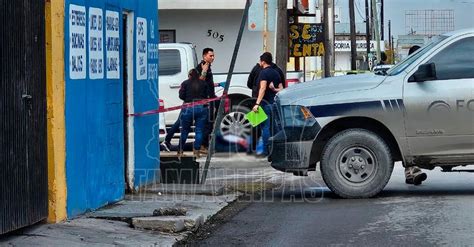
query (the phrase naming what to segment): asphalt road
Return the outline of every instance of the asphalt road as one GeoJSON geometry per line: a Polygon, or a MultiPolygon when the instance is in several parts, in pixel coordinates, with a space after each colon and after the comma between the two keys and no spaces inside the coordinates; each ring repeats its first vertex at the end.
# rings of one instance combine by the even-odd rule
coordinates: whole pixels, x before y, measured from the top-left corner
{"type": "Polygon", "coordinates": [[[317,172],[302,180],[297,178],[288,184],[288,180],[273,190],[267,192],[262,200],[252,202],[236,215],[225,222],[198,244],[217,246],[239,245],[252,246],[325,246],[329,245],[358,246],[467,246],[474,245],[474,173],[443,173],[438,170],[428,171],[428,180],[421,186],[406,185],[404,181],[403,168],[397,165],[393,173],[392,178],[383,192],[377,198],[360,200],[351,200],[337,199],[324,185],[317,172]]]}

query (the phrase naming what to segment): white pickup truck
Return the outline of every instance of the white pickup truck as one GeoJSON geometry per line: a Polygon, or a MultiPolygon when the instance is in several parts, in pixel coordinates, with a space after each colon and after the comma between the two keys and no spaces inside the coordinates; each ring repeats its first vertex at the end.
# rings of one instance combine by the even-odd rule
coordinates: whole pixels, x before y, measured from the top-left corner
{"type": "MultiPolygon", "coordinates": [[[[159,96],[164,102],[167,108],[183,104],[178,95],[180,84],[187,79],[187,74],[189,70],[196,67],[199,61],[195,51],[194,45],[187,43],[169,43],[165,44],[159,44],[159,96]]],[[[251,90],[247,86],[247,80],[249,72],[245,73],[233,73],[228,94],[230,99],[231,106],[230,110],[224,117],[224,119],[220,125],[220,130],[223,135],[230,134],[246,138],[251,133],[251,129],[250,125],[245,123],[244,114],[250,111],[251,90]]],[[[286,87],[300,82],[303,76],[301,71],[295,72],[288,72],[286,76],[286,87]]],[[[167,126],[171,125],[178,119],[179,111],[171,111],[165,113],[165,122],[167,126]]],[[[227,73],[215,73],[213,70],[214,82],[217,83],[226,81],[227,73]]],[[[223,87],[216,87],[216,95],[221,96],[223,91],[223,87]]],[[[250,71],[255,64],[249,64],[250,71]]]]}

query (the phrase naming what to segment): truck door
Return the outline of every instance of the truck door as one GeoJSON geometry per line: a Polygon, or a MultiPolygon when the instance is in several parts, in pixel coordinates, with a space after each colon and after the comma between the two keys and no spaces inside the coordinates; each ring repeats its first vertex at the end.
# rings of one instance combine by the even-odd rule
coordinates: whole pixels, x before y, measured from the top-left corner
{"type": "MultiPolygon", "coordinates": [[[[186,51],[182,48],[159,48],[159,98],[163,100],[166,107],[181,105],[182,101],[179,97],[179,89],[182,82],[187,79],[188,70],[188,62],[186,58],[186,51]]],[[[166,115],[165,119],[167,125],[173,124],[178,117],[180,111],[171,111],[165,113],[166,115]]]]}
{"type": "Polygon", "coordinates": [[[406,128],[409,146],[412,156],[421,156],[438,157],[438,162],[442,161],[443,157],[451,156],[450,161],[457,154],[462,159],[467,154],[474,155],[474,37],[464,37],[452,41],[437,51],[423,63],[435,63],[437,79],[423,82],[408,82],[408,78],[416,71],[411,72],[406,78],[404,89],[404,102],[406,109],[406,128]]]}

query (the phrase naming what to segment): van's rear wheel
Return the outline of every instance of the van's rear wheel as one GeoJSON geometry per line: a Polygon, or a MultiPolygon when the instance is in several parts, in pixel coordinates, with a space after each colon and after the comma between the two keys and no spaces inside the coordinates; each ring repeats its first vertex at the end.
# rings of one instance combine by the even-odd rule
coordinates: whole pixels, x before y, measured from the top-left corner
{"type": "Polygon", "coordinates": [[[384,140],[374,133],[370,131],[362,129],[349,129],[339,133],[330,139],[324,148],[320,164],[323,178],[328,187],[337,195],[344,198],[366,198],[375,196],[382,190],[388,182],[392,173],[394,164],[392,159],[390,150],[384,140]]]}

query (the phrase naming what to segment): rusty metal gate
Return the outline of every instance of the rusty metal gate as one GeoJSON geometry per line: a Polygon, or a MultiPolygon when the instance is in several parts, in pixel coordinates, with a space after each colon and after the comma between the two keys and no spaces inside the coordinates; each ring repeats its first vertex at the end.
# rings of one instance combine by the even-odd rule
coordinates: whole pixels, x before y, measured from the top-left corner
{"type": "Polygon", "coordinates": [[[33,224],[46,218],[48,213],[47,160],[46,115],[45,36],[44,1],[32,0],[0,0],[0,162],[0,234],[33,224]]]}

